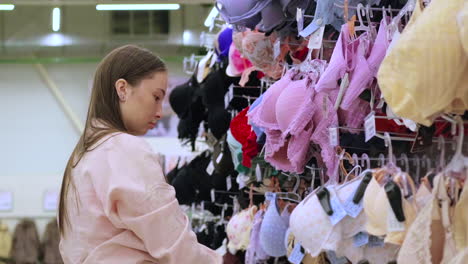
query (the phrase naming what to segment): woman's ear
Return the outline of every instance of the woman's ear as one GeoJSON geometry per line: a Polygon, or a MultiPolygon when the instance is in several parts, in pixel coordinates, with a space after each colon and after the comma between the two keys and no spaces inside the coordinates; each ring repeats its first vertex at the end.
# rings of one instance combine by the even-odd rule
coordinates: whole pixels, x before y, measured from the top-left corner
{"type": "Polygon", "coordinates": [[[128,82],[124,79],[120,78],[115,83],[115,88],[121,102],[125,102],[127,99],[129,86],[128,82]]]}

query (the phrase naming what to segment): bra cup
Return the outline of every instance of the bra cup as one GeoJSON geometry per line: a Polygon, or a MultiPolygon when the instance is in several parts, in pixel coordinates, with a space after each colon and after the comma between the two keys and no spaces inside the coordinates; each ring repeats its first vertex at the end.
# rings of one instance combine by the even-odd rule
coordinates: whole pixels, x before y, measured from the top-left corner
{"type": "Polygon", "coordinates": [[[380,192],[381,188],[377,181],[373,177],[369,183],[363,198],[363,205],[365,213],[367,216],[367,220],[366,229],[369,234],[376,236],[382,236],[386,234],[387,208],[389,205],[385,192],[380,192]],[[385,210],[379,210],[379,207],[383,207],[385,210]]]}
{"type": "Polygon", "coordinates": [[[304,102],[307,94],[306,83],[302,81],[293,81],[282,91],[278,98],[276,102],[275,113],[278,124],[281,131],[283,132],[287,131],[291,123],[295,117],[298,113],[301,107],[304,102]]]}
{"type": "Polygon", "coordinates": [[[260,231],[260,244],[263,250],[269,255],[273,257],[279,257],[283,256],[287,254],[286,248],[284,244],[284,239],[288,228],[287,224],[278,212],[276,204],[276,198],[271,200],[267,210],[264,217],[260,231]]]}
{"type": "Polygon", "coordinates": [[[411,225],[414,221],[417,215],[417,212],[416,205],[412,203],[405,199],[402,200],[403,204],[403,209],[405,217],[406,218],[404,223],[405,227],[405,231],[397,232],[388,232],[388,229],[387,232],[387,237],[385,238],[385,242],[393,244],[400,245],[403,243],[406,236],[407,232],[411,225]]]}
{"type": "MultiPolygon", "coordinates": [[[[467,212],[468,204],[468,184],[465,183],[464,187],[458,202],[455,207],[453,224],[454,232],[454,237],[457,249],[461,250],[468,247],[468,216],[467,212]]],[[[468,4],[467,7],[468,9],[468,4]]]]}
{"type": "Polygon", "coordinates": [[[245,250],[248,248],[250,241],[250,233],[253,223],[254,218],[254,214],[256,207],[254,206],[244,210],[237,214],[232,217],[227,226],[226,231],[229,239],[228,248],[231,250],[245,250]]]}
{"type": "Polygon", "coordinates": [[[317,257],[322,250],[322,244],[324,244],[330,235],[332,230],[332,225],[328,217],[325,213],[315,193],[313,193],[297,205],[290,218],[290,228],[296,239],[313,257],[317,257]],[[303,230],[309,230],[306,232],[303,230]],[[315,217],[310,217],[312,215],[315,217]]]}

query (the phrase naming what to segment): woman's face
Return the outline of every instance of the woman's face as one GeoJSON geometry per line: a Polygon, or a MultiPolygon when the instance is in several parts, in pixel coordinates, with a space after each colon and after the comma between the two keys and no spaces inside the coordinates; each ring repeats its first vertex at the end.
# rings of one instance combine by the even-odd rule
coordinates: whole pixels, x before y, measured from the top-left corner
{"type": "Polygon", "coordinates": [[[116,82],[115,87],[120,99],[120,106],[123,122],[129,133],[135,135],[142,135],[146,134],[148,130],[154,128],[158,120],[162,118],[163,109],[162,108],[163,100],[166,94],[168,78],[167,72],[157,72],[150,77],[151,78],[143,79],[137,86],[132,86],[124,80],[120,79],[116,82]]]}

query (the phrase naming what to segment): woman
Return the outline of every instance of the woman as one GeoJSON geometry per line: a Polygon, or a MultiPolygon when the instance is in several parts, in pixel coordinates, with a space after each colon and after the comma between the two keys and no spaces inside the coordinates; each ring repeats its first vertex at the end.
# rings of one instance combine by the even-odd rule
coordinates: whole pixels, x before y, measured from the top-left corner
{"type": "Polygon", "coordinates": [[[149,51],[135,46],[130,45],[116,49],[104,58],[96,71],[85,129],[67,164],[62,184],[59,211],[59,226],[61,234],[60,250],[65,263],[112,264],[158,263],[162,264],[207,263],[221,263],[221,257],[211,250],[198,243],[186,216],[181,209],[175,197],[175,190],[166,182],[156,155],[144,140],[136,136],[143,135],[154,126],[161,117],[163,99],[166,93],[167,79],[167,70],[164,63],[149,51]]]}

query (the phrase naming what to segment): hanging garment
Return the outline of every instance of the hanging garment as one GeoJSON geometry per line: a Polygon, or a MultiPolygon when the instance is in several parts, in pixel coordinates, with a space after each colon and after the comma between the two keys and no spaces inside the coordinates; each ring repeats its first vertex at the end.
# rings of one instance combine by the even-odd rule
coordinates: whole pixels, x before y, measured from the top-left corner
{"type": "Polygon", "coordinates": [[[453,236],[451,222],[451,216],[450,199],[447,194],[444,175],[440,174],[434,180],[434,186],[432,200],[422,209],[409,229],[405,240],[399,253],[397,262],[400,264],[427,264],[436,263],[447,264],[456,255],[456,251],[453,236]]]}
{"type": "Polygon", "coordinates": [[[57,221],[58,220],[54,219],[48,223],[43,237],[42,243],[43,263],[46,264],[62,264],[63,262],[59,249],[60,235],[58,227],[57,221]]]}
{"type": "MultiPolygon", "coordinates": [[[[305,264],[326,264],[327,262],[325,253],[321,253],[318,257],[312,257],[309,253],[305,253],[303,260],[302,258],[302,263],[305,264]]],[[[285,246],[287,247],[287,256],[289,257],[291,254],[294,248],[296,243],[295,238],[293,233],[292,233],[289,228],[286,234],[285,246]]]]}
{"type": "Polygon", "coordinates": [[[251,207],[247,208],[232,217],[229,222],[227,226],[226,232],[229,240],[228,247],[229,251],[245,250],[249,247],[251,231],[253,225],[254,217],[257,210],[256,206],[251,207]]]}
{"type": "MultiPolygon", "coordinates": [[[[9,256],[12,244],[12,238],[11,234],[8,229],[8,226],[4,223],[0,221],[0,257],[4,258],[8,258],[9,256]]],[[[4,263],[2,262],[0,261],[0,263],[4,263]]]]}
{"type": "Polygon", "coordinates": [[[260,231],[260,244],[263,250],[269,255],[275,257],[281,257],[286,255],[287,251],[285,246],[284,241],[289,224],[289,219],[288,215],[284,215],[287,211],[287,206],[281,214],[280,214],[275,193],[266,193],[266,198],[269,202],[268,208],[265,214],[260,231]]]}
{"type": "MultiPolygon", "coordinates": [[[[442,113],[457,113],[462,114],[468,107],[468,57],[464,51],[458,30],[457,21],[457,15],[464,5],[464,0],[445,1],[441,0],[433,0],[412,25],[404,30],[398,41],[381,64],[378,75],[378,81],[382,92],[386,101],[394,112],[399,116],[410,119],[427,126],[431,125],[436,117],[442,113]]],[[[420,8],[420,0],[416,6],[420,8]]]]}
{"type": "Polygon", "coordinates": [[[174,188],[166,183],[158,156],[144,139],[124,133],[114,133],[105,137],[94,146],[91,151],[86,152],[78,164],[70,173],[77,191],[70,191],[67,200],[69,218],[71,229],[67,229],[66,235],[61,237],[60,250],[65,263],[81,263],[85,264],[104,263],[193,263],[222,263],[221,256],[204,246],[197,243],[195,234],[191,229],[187,215],[182,211],[176,198],[174,188]]]}
{"type": "Polygon", "coordinates": [[[10,254],[10,258],[14,260],[16,264],[34,264],[38,262],[41,255],[40,249],[41,247],[39,237],[35,223],[32,220],[26,219],[18,223],[14,230],[12,245],[10,254]]]}
{"type": "MultiPolygon", "coordinates": [[[[390,230],[389,221],[388,220],[390,216],[389,213],[394,213],[389,202],[384,186],[382,186],[386,173],[386,169],[380,169],[374,173],[374,176],[368,186],[364,195],[364,210],[367,216],[367,220],[366,229],[368,233],[377,236],[386,236],[384,242],[401,245],[405,239],[406,234],[408,229],[411,225],[416,217],[417,213],[417,207],[414,200],[402,196],[402,207],[405,220],[403,224],[404,226],[403,231],[390,230]]],[[[411,182],[411,178],[407,175],[406,179],[411,182]]],[[[397,181],[395,177],[388,181],[397,181]]],[[[413,193],[416,193],[413,187],[413,193]]]]}
{"type": "Polygon", "coordinates": [[[463,264],[468,263],[468,248],[465,248],[456,255],[449,263],[450,264],[463,264]]]}
{"type": "Polygon", "coordinates": [[[468,3],[465,3],[465,4],[462,10],[458,13],[457,18],[458,25],[459,29],[460,39],[461,37],[463,47],[468,57],[468,3]]]}
{"type": "Polygon", "coordinates": [[[260,244],[260,232],[265,212],[264,210],[259,210],[255,215],[253,226],[251,231],[250,242],[248,247],[246,251],[245,262],[247,264],[256,264],[263,261],[266,261],[269,257],[262,248],[260,244]]]}
{"type": "Polygon", "coordinates": [[[465,180],[463,190],[456,205],[453,219],[453,230],[456,246],[459,251],[467,247],[468,247],[468,217],[467,213],[468,203],[468,184],[465,180]]]}

